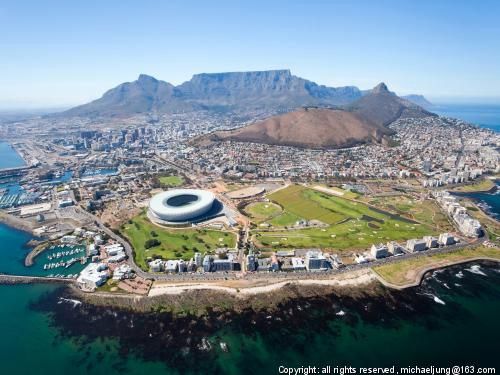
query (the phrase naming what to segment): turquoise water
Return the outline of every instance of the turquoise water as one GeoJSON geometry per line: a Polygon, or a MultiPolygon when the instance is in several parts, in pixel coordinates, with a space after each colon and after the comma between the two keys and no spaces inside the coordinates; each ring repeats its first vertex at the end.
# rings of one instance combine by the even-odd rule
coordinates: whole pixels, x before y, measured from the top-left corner
{"type": "Polygon", "coordinates": [[[24,166],[25,164],[24,160],[21,157],[12,147],[10,144],[2,141],[0,141],[0,169],[7,168],[11,168],[24,166]]]}
{"type": "Polygon", "coordinates": [[[2,330],[2,337],[0,341],[0,349],[1,373],[8,375],[49,374],[53,375],[114,374],[124,373],[120,369],[125,368],[128,374],[147,374],[162,373],[163,365],[159,363],[149,363],[134,361],[134,357],[125,358],[121,357],[118,351],[116,341],[108,340],[98,340],[88,343],[84,338],[76,339],[62,338],[59,334],[58,330],[51,327],[51,320],[48,314],[33,311],[30,307],[31,303],[47,293],[53,291],[56,287],[49,285],[0,285],[0,297],[2,301],[2,307],[0,311],[0,318],[2,330]]]}
{"type": "MultiPolygon", "coordinates": [[[[67,268],[61,267],[50,269],[44,269],[44,264],[65,262],[79,255],[71,255],[63,256],[57,259],[49,260],[46,256],[58,252],[76,250],[77,247],[63,247],[52,250],[48,250],[35,258],[34,264],[30,267],[24,267],[24,259],[31,249],[24,245],[30,240],[31,236],[22,231],[11,228],[3,224],[0,224],[0,238],[2,242],[2,246],[0,246],[0,272],[8,274],[38,276],[46,276],[60,274],[60,275],[77,274],[85,267],[78,262],[67,268]]],[[[81,246],[77,248],[83,248],[83,246],[81,246]]]]}

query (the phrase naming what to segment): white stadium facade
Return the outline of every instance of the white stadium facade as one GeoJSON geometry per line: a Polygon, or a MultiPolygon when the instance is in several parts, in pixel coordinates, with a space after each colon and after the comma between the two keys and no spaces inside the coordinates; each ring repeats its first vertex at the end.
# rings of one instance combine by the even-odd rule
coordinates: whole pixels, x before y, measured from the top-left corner
{"type": "Polygon", "coordinates": [[[196,189],[175,189],[162,192],[152,197],[149,203],[149,218],[155,221],[166,224],[179,224],[193,222],[207,214],[211,211],[215,201],[215,196],[212,192],[196,189]]]}

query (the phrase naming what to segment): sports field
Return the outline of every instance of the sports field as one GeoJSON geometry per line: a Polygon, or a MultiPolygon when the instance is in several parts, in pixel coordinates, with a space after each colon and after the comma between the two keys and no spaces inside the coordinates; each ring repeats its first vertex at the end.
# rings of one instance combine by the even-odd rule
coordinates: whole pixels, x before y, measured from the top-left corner
{"type": "Polygon", "coordinates": [[[169,187],[177,187],[181,186],[184,182],[184,181],[183,177],[174,175],[170,175],[172,176],[164,176],[159,178],[160,183],[162,186],[169,187]]]}
{"type": "Polygon", "coordinates": [[[282,211],[281,207],[275,203],[269,202],[256,202],[252,203],[245,207],[245,212],[253,219],[257,222],[260,222],[279,215],[282,211]]]}
{"type": "Polygon", "coordinates": [[[392,240],[404,240],[421,237],[428,234],[436,234],[436,230],[430,227],[390,213],[372,208],[360,202],[352,201],[320,192],[298,185],[292,185],[268,196],[269,199],[277,203],[283,208],[283,212],[269,222],[275,226],[270,230],[258,230],[254,232],[257,244],[267,248],[305,248],[312,247],[342,249],[351,249],[366,248],[372,244],[392,240]],[[298,219],[311,220],[318,220],[324,223],[324,227],[305,228],[301,229],[281,228],[285,226],[292,226],[298,219]]]}
{"type": "Polygon", "coordinates": [[[148,266],[146,261],[148,257],[159,256],[165,259],[181,259],[188,260],[193,257],[195,252],[202,252],[213,250],[222,247],[227,247],[231,248],[235,246],[236,237],[234,233],[213,230],[201,229],[171,229],[159,227],[151,223],[147,218],[145,214],[141,214],[133,219],[121,228],[122,232],[131,244],[134,250],[134,255],[135,261],[142,269],[147,270],[148,266]],[[156,239],[160,241],[160,245],[147,249],[145,245],[147,240],[156,239]]]}

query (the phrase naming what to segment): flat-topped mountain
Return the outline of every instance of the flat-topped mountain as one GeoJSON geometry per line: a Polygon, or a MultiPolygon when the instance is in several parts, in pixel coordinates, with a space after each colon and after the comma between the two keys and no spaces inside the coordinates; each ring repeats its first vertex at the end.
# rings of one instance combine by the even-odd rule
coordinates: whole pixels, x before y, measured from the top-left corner
{"type": "Polygon", "coordinates": [[[201,145],[224,141],[250,142],[277,145],[295,146],[309,148],[334,148],[349,147],[357,144],[368,143],[378,143],[386,141],[388,136],[394,133],[385,126],[402,117],[419,117],[434,116],[433,114],[389,91],[386,85],[382,83],[371,90],[367,91],[365,95],[353,103],[341,108],[334,109],[322,108],[304,108],[278,116],[274,116],[244,127],[228,131],[220,131],[199,138],[195,142],[201,145]]]}
{"type": "Polygon", "coordinates": [[[194,75],[191,80],[177,86],[146,75],[140,75],[136,81],[121,84],[105,93],[101,98],[61,113],[58,116],[108,116],[125,117],[138,113],[171,113],[201,110],[245,112],[256,111],[288,111],[298,107],[311,105],[328,106],[343,105],[354,101],[362,96],[362,92],[355,86],[340,87],[336,88],[319,85],[311,81],[292,75],[289,70],[272,70],[268,71],[216,73],[206,73],[194,75]]]}
{"type": "Polygon", "coordinates": [[[258,112],[287,112],[304,106],[335,107],[351,104],[374,90],[362,91],[355,86],[329,87],[292,75],[289,70],[270,70],[264,71],[215,73],[205,73],[193,75],[192,79],[177,86],[147,75],[141,74],[136,81],[123,83],[105,93],[101,98],[58,114],[56,116],[117,117],[128,117],[135,114],[158,113],[177,113],[203,110],[221,112],[233,112],[243,114],[254,114],[258,112]]]}
{"type": "Polygon", "coordinates": [[[311,81],[292,75],[289,70],[272,70],[270,71],[240,72],[201,74],[194,75],[191,80],[182,84],[175,89],[175,96],[183,99],[207,106],[226,106],[231,107],[236,106],[267,107],[265,106],[275,107],[294,108],[302,105],[329,104],[334,105],[345,104],[362,96],[359,89],[353,86],[335,88],[318,85],[311,81]]]}

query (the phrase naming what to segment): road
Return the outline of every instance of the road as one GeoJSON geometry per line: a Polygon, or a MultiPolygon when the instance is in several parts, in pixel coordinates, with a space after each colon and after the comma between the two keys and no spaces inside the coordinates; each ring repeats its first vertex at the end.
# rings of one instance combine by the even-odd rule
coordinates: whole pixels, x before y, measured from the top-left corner
{"type": "MultiPolygon", "coordinates": [[[[471,246],[480,244],[489,238],[486,235],[470,243],[460,243],[455,245],[413,253],[405,253],[399,256],[393,256],[362,264],[357,264],[349,265],[339,269],[334,269],[321,272],[257,272],[253,273],[231,272],[195,273],[160,274],[147,272],[143,270],[135,264],[131,245],[122,237],[117,234],[107,227],[103,225],[98,217],[84,210],[80,207],[76,207],[80,212],[88,216],[102,232],[106,233],[111,238],[122,245],[128,257],[128,262],[137,275],[143,278],[158,281],[189,282],[199,282],[223,280],[234,279],[249,279],[270,278],[281,279],[304,278],[327,278],[333,275],[362,269],[364,268],[399,262],[412,258],[416,258],[439,253],[446,253],[456,251],[471,246]]],[[[243,258],[242,253],[238,254],[243,258]]]]}

